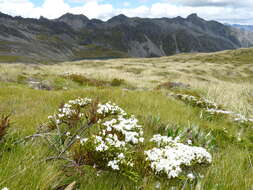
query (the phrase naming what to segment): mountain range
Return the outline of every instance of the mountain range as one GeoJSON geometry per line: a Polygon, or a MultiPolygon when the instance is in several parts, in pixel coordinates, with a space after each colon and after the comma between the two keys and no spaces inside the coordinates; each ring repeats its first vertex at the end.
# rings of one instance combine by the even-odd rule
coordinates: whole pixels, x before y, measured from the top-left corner
{"type": "Polygon", "coordinates": [[[243,25],[237,24],[233,24],[232,26],[237,28],[249,31],[253,31],[253,25],[243,25]]]}
{"type": "Polygon", "coordinates": [[[201,18],[196,14],[192,14],[185,18],[180,17],[172,18],[130,18],[124,15],[118,15],[106,21],[95,19],[90,19],[83,15],[75,15],[68,13],[57,19],[49,19],[42,17],[38,19],[14,17],[0,12],[0,59],[7,61],[34,62],[47,62],[77,60],[82,59],[105,58],[132,57],[156,57],[176,54],[183,52],[211,52],[229,49],[234,49],[253,46],[253,31],[248,31],[235,27],[225,25],[215,21],[207,21],[201,18]]]}

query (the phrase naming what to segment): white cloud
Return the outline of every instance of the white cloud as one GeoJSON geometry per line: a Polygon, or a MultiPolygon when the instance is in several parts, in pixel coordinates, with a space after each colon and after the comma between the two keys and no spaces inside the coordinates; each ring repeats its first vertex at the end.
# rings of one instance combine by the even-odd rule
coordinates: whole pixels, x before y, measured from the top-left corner
{"type": "MultiPolygon", "coordinates": [[[[253,1],[251,0],[173,0],[173,1],[173,3],[176,3],[182,5],[197,7],[209,6],[226,7],[244,7],[253,6],[253,1]]],[[[167,2],[172,2],[172,1],[168,0],[164,0],[167,2]]]]}
{"type": "Polygon", "coordinates": [[[198,13],[199,16],[209,20],[217,20],[223,22],[253,24],[253,0],[172,0],[157,0],[159,1],[149,6],[145,5],[145,0],[138,0],[143,1],[143,5],[133,8],[127,8],[129,1],[122,1],[123,8],[116,8],[111,4],[104,0],[67,0],[80,3],[76,6],[72,8],[66,0],[44,0],[44,2],[41,6],[37,7],[29,0],[0,0],[0,11],[14,16],[19,15],[25,17],[33,17],[37,18],[43,16],[51,19],[59,17],[68,12],[75,14],[83,14],[90,18],[97,18],[105,20],[113,16],[120,14],[124,14],[130,17],[148,17],[152,18],[159,17],[171,17],[180,16],[185,17],[192,13],[198,13]]]}
{"type": "Polygon", "coordinates": [[[85,4],[82,6],[73,8],[69,11],[75,14],[83,14],[89,17],[90,18],[95,18],[106,19],[114,15],[114,11],[115,11],[112,5],[110,4],[100,4],[96,2],[89,2],[85,4]]]}
{"type": "Polygon", "coordinates": [[[116,12],[118,14],[124,14],[130,17],[147,17],[147,16],[150,12],[150,8],[146,6],[142,5],[144,6],[140,6],[135,8],[131,8],[117,9],[116,12]]]}
{"type": "Polygon", "coordinates": [[[123,6],[126,7],[130,6],[132,4],[129,2],[123,2],[123,6]]]}

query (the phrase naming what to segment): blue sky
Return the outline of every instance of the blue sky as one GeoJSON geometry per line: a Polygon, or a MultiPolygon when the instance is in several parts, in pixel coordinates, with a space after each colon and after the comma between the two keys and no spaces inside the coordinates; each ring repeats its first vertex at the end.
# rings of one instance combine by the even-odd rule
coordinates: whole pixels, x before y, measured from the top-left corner
{"type": "MultiPolygon", "coordinates": [[[[111,4],[116,8],[118,8],[127,7],[132,8],[143,5],[151,6],[153,4],[160,1],[156,0],[125,0],[127,1],[121,0],[107,0],[103,2],[105,2],[111,4]]],[[[66,0],[65,3],[66,1],[69,5],[74,7],[75,6],[81,5],[86,1],[78,0],[80,1],[70,0],[66,0]]],[[[30,0],[37,6],[41,6],[43,4],[44,0],[30,0]]]]}
{"type": "Polygon", "coordinates": [[[196,13],[201,17],[208,20],[216,20],[225,23],[253,24],[253,0],[0,0],[0,10],[1,12],[15,16],[19,16],[37,18],[41,16],[51,19],[59,17],[67,12],[75,14],[83,14],[90,18],[96,18],[106,20],[118,14],[125,14],[126,16],[133,17],[137,16],[142,17],[156,18],[163,17],[173,17],[180,16],[185,17],[192,13],[196,13]]]}

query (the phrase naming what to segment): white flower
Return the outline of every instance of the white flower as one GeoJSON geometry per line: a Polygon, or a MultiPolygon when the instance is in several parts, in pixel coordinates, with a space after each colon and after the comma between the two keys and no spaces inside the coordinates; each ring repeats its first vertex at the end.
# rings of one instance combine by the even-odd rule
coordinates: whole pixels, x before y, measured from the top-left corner
{"type": "Polygon", "coordinates": [[[134,163],[132,162],[127,162],[127,165],[131,167],[135,166],[134,165],[134,163]]]}
{"type": "Polygon", "coordinates": [[[80,139],[80,141],[81,145],[84,145],[88,140],[88,138],[84,138],[80,139]]]}
{"type": "Polygon", "coordinates": [[[155,188],[158,189],[160,189],[161,185],[162,184],[158,181],[159,182],[156,182],[155,188]]]}
{"type": "Polygon", "coordinates": [[[192,145],[192,141],[191,140],[187,140],[187,144],[190,145],[192,145]]]}
{"type": "Polygon", "coordinates": [[[70,132],[66,132],[66,136],[70,136],[72,134],[70,132]]]}
{"type": "Polygon", "coordinates": [[[76,135],[76,139],[80,139],[80,136],[76,135]]]}
{"type": "Polygon", "coordinates": [[[109,161],[107,166],[111,167],[113,170],[119,170],[119,167],[118,162],[120,161],[116,160],[112,160],[114,161],[109,161]]]}
{"type": "Polygon", "coordinates": [[[181,166],[191,166],[193,162],[198,164],[205,163],[212,163],[212,157],[204,148],[200,147],[191,146],[180,143],[167,136],[163,136],[159,135],[154,135],[151,141],[156,143],[159,146],[144,152],[146,156],[146,160],[150,161],[150,166],[153,171],[157,174],[163,173],[166,174],[169,179],[172,178],[178,177],[182,171],[181,166]]]}
{"type": "Polygon", "coordinates": [[[124,159],[125,157],[123,153],[120,153],[118,156],[119,159],[124,159]]]}
{"type": "Polygon", "coordinates": [[[64,114],[58,114],[58,117],[61,118],[65,116],[64,114]]]}
{"type": "Polygon", "coordinates": [[[109,147],[103,142],[101,144],[96,147],[96,151],[101,152],[108,150],[109,147]]]}
{"type": "Polygon", "coordinates": [[[3,188],[1,189],[3,190],[10,190],[6,187],[5,187],[3,188]]]}
{"type": "Polygon", "coordinates": [[[195,179],[195,178],[194,174],[190,173],[187,175],[187,179],[188,178],[191,180],[195,179]]]}

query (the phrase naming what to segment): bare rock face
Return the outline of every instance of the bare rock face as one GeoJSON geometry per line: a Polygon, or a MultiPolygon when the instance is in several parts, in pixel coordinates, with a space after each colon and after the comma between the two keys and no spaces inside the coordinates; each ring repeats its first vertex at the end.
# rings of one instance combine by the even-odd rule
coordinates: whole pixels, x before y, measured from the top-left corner
{"type": "Polygon", "coordinates": [[[170,19],[168,18],[150,19],[146,18],[130,18],[123,15],[119,15],[112,18],[105,22],[97,19],[89,19],[83,15],[66,14],[57,19],[51,20],[42,17],[39,19],[33,19],[18,17],[13,17],[0,12],[0,61],[10,60],[14,62],[26,62],[31,63],[38,62],[46,63],[50,62],[97,58],[140,57],[156,57],[175,54],[182,52],[210,52],[228,49],[233,49],[251,46],[253,41],[253,32],[249,31],[246,32],[214,21],[207,21],[199,17],[195,14],[191,14],[186,18],[178,17],[170,19]]]}

